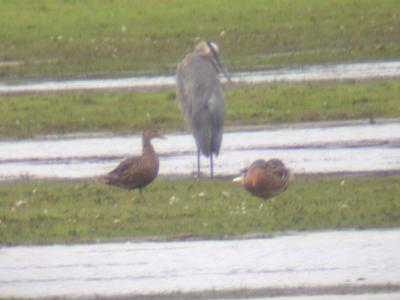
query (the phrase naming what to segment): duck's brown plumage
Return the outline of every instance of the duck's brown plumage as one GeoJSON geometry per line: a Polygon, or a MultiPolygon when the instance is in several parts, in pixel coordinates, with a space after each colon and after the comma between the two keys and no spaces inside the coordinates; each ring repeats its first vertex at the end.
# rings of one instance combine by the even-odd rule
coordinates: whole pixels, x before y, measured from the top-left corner
{"type": "Polygon", "coordinates": [[[157,131],[151,130],[145,130],[142,135],[143,151],[141,156],[136,156],[130,157],[122,161],[116,168],[106,175],[100,178],[100,181],[104,183],[128,189],[141,189],[149,184],[157,177],[159,168],[159,162],[158,157],[153,148],[151,143],[151,139],[156,138],[164,138],[157,131]]]}
{"type": "Polygon", "coordinates": [[[282,161],[278,159],[271,159],[267,161],[260,159],[252,163],[249,168],[244,170],[244,174],[242,179],[242,183],[246,190],[255,196],[266,200],[279,194],[286,190],[288,186],[290,171],[287,169],[282,161]]]}

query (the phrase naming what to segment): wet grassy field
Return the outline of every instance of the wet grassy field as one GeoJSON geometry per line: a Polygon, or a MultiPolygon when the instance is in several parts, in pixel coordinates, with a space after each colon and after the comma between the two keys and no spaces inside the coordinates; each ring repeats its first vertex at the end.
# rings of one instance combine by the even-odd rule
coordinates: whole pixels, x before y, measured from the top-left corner
{"type": "MultiPolygon", "coordinates": [[[[326,63],[400,59],[400,12],[397,0],[364,0],[338,1],[300,0],[264,1],[260,0],[238,1],[160,1],[99,1],[3,0],[0,5],[0,81],[13,82],[44,79],[114,77],[148,74],[173,74],[177,63],[201,38],[216,41],[222,49],[222,56],[229,71],[267,69],[283,66],[326,63]]],[[[273,231],[360,227],[400,227],[400,176],[378,177],[374,176],[354,177],[323,176],[295,178],[287,192],[260,207],[261,202],[230,182],[222,180],[197,182],[191,179],[175,181],[159,179],[147,189],[145,203],[128,203],[128,192],[93,183],[34,181],[0,182],[0,244],[50,243],[79,242],[115,239],[153,237],[169,238],[187,236],[213,238],[252,233],[268,233],[273,231]]],[[[166,132],[185,129],[182,118],[171,91],[152,92],[36,94],[13,96],[0,96],[0,139],[19,139],[51,134],[109,132],[120,134],[137,132],[152,126],[166,132]]],[[[339,82],[226,88],[226,125],[265,124],[369,118],[400,118],[400,82],[389,81],[339,82]]]]}
{"type": "Polygon", "coordinates": [[[23,0],[19,1],[5,0],[0,3],[0,62],[7,62],[0,65],[0,79],[9,81],[31,78],[68,78],[105,76],[109,77],[139,74],[161,74],[173,72],[177,63],[193,46],[200,39],[211,39],[220,44],[227,67],[231,70],[268,68],[282,65],[332,62],[398,59],[400,46],[400,14],[397,0],[385,0],[377,2],[373,0],[332,1],[306,0],[293,1],[231,0],[217,1],[209,0],[189,2],[183,0],[165,1],[160,0],[144,1],[99,1],[95,0],[79,1],[23,0]]]}
{"type": "MultiPolygon", "coordinates": [[[[40,135],[85,132],[112,132],[118,134],[139,132],[146,128],[153,127],[167,131],[184,130],[184,123],[172,91],[156,92],[81,93],[49,94],[37,94],[18,96],[0,96],[0,137],[9,139],[28,138],[40,135]]],[[[252,124],[273,124],[297,122],[323,121],[368,118],[400,118],[400,83],[396,81],[365,81],[363,82],[340,82],[301,84],[285,84],[270,86],[239,87],[226,89],[226,113],[225,122],[226,126],[252,124]]]]}
{"type": "Polygon", "coordinates": [[[263,205],[259,199],[253,197],[241,188],[227,180],[175,180],[159,179],[145,190],[145,203],[138,202],[138,192],[133,193],[135,200],[131,202],[127,191],[95,183],[40,181],[4,182],[0,184],[0,244],[7,244],[69,243],[116,239],[130,239],[150,237],[158,237],[162,239],[190,237],[219,238],[241,234],[266,233],[288,230],[307,230],[337,228],[376,228],[400,226],[400,176],[374,176],[334,176],[300,177],[294,179],[287,191],[263,205]]]}

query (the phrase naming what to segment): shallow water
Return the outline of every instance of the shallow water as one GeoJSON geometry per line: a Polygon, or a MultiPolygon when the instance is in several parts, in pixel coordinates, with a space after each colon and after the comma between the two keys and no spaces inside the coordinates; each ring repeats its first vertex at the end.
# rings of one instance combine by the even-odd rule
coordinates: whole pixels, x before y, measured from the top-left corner
{"type": "MultiPolygon", "coordinates": [[[[331,80],[358,80],[363,79],[396,77],[400,76],[400,61],[389,61],[385,62],[379,62],[339,64],[308,66],[290,69],[286,68],[266,71],[231,73],[232,82],[236,84],[264,84],[280,82],[301,82],[331,80]]],[[[4,83],[0,83],[0,94],[35,92],[52,92],[82,90],[94,90],[105,89],[109,90],[120,89],[149,89],[172,88],[175,84],[175,76],[160,76],[158,77],[138,77],[111,79],[97,79],[58,81],[40,82],[32,82],[15,85],[9,85],[4,83]]],[[[222,79],[224,83],[227,80],[222,79]]]]}
{"type": "MultiPolygon", "coordinates": [[[[400,293],[394,292],[389,293],[383,293],[375,294],[377,293],[365,294],[366,293],[358,294],[349,294],[345,295],[341,294],[331,295],[333,294],[314,295],[300,296],[299,295],[293,296],[287,296],[276,298],[276,300],[400,300],[400,293]]],[[[267,297],[249,298],[244,298],[247,300],[268,300],[272,297],[266,296],[267,297]]],[[[226,298],[220,300],[229,300],[238,299],[238,298],[226,298]]]]}
{"type": "MultiPolygon", "coordinates": [[[[232,175],[239,174],[240,170],[259,158],[281,158],[293,172],[299,174],[322,173],[395,171],[400,170],[400,123],[389,123],[385,124],[346,126],[335,126],[319,128],[292,128],[234,132],[224,133],[221,155],[215,160],[215,174],[220,175],[232,175]]],[[[0,180],[25,177],[47,177],[76,178],[96,176],[111,170],[126,156],[141,154],[141,136],[134,136],[88,138],[18,141],[16,142],[0,142],[0,180]]],[[[169,134],[166,140],[155,140],[154,145],[160,156],[160,174],[188,175],[196,170],[195,142],[190,134],[169,134]]],[[[203,172],[208,173],[208,158],[201,159],[203,172]]]]}
{"type": "MultiPolygon", "coordinates": [[[[216,165],[215,170],[218,175],[229,175],[238,174],[240,170],[256,159],[278,157],[284,160],[295,173],[310,173],[355,172],[396,170],[400,169],[400,124],[353,126],[305,129],[289,129],[246,132],[233,132],[225,134],[221,154],[215,161],[216,165]]],[[[123,137],[111,137],[59,140],[31,141],[0,143],[0,178],[13,178],[22,176],[79,178],[99,175],[111,169],[125,156],[131,154],[139,154],[141,150],[140,136],[127,136],[123,137]]],[[[188,134],[182,135],[170,135],[167,140],[154,142],[157,152],[161,155],[160,174],[172,174],[183,175],[192,173],[195,169],[195,148],[192,136],[188,134]]],[[[203,171],[208,172],[208,160],[202,157],[203,171]]]]}
{"type": "Polygon", "coordinates": [[[54,296],[113,295],[155,294],[232,289],[315,287],[351,285],[364,286],[373,285],[400,284],[400,230],[380,230],[358,231],[343,231],[296,233],[267,238],[219,241],[165,242],[132,242],[65,246],[61,245],[25,247],[0,247],[0,297],[54,296]]]}

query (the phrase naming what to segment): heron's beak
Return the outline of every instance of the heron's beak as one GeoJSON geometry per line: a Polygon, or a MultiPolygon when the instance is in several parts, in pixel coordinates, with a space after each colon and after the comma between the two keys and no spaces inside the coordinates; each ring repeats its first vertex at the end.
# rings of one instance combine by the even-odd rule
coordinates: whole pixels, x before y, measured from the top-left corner
{"type": "Polygon", "coordinates": [[[232,81],[225,68],[218,55],[215,59],[218,67],[219,71],[224,74],[224,75],[228,81],[229,82],[231,83],[232,81]]]}
{"type": "Polygon", "coordinates": [[[157,138],[162,139],[168,139],[163,135],[159,134],[157,137],[157,138]]]}
{"type": "Polygon", "coordinates": [[[224,74],[224,75],[228,81],[228,82],[232,82],[230,77],[227,73],[223,64],[220,58],[219,54],[214,48],[210,42],[206,42],[211,52],[212,57],[215,62],[214,66],[215,66],[218,71],[224,74]]]}
{"type": "Polygon", "coordinates": [[[242,176],[238,176],[240,177],[236,177],[231,181],[234,183],[239,184],[243,184],[244,181],[244,177],[242,176]]]}
{"type": "Polygon", "coordinates": [[[221,65],[221,70],[224,75],[230,84],[231,82],[232,84],[232,81],[230,77],[227,73],[223,65],[221,65]]]}

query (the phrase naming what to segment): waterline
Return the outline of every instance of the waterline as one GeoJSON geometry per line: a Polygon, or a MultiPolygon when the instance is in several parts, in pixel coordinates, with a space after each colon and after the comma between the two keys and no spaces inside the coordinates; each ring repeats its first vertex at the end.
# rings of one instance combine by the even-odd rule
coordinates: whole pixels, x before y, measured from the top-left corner
{"type": "MultiPolygon", "coordinates": [[[[234,84],[250,85],[255,84],[272,84],[282,82],[305,82],[335,80],[362,80],[376,78],[392,78],[400,76],[400,61],[390,61],[386,62],[378,62],[339,64],[308,66],[290,69],[286,68],[266,71],[231,73],[231,79],[234,84]]],[[[36,82],[14,85],[0,84],[0,94],[11,94],[41,92],[58,92],[73,91],[96,90],[117,90],[170,89],[175,86],[175,76],[160,76],[156,77],[137,77],[110,79],[97,79],[79,80],[36,82]]],[[[226,83],[226,80],[222,78],[222,82],[226,83]]]]}

